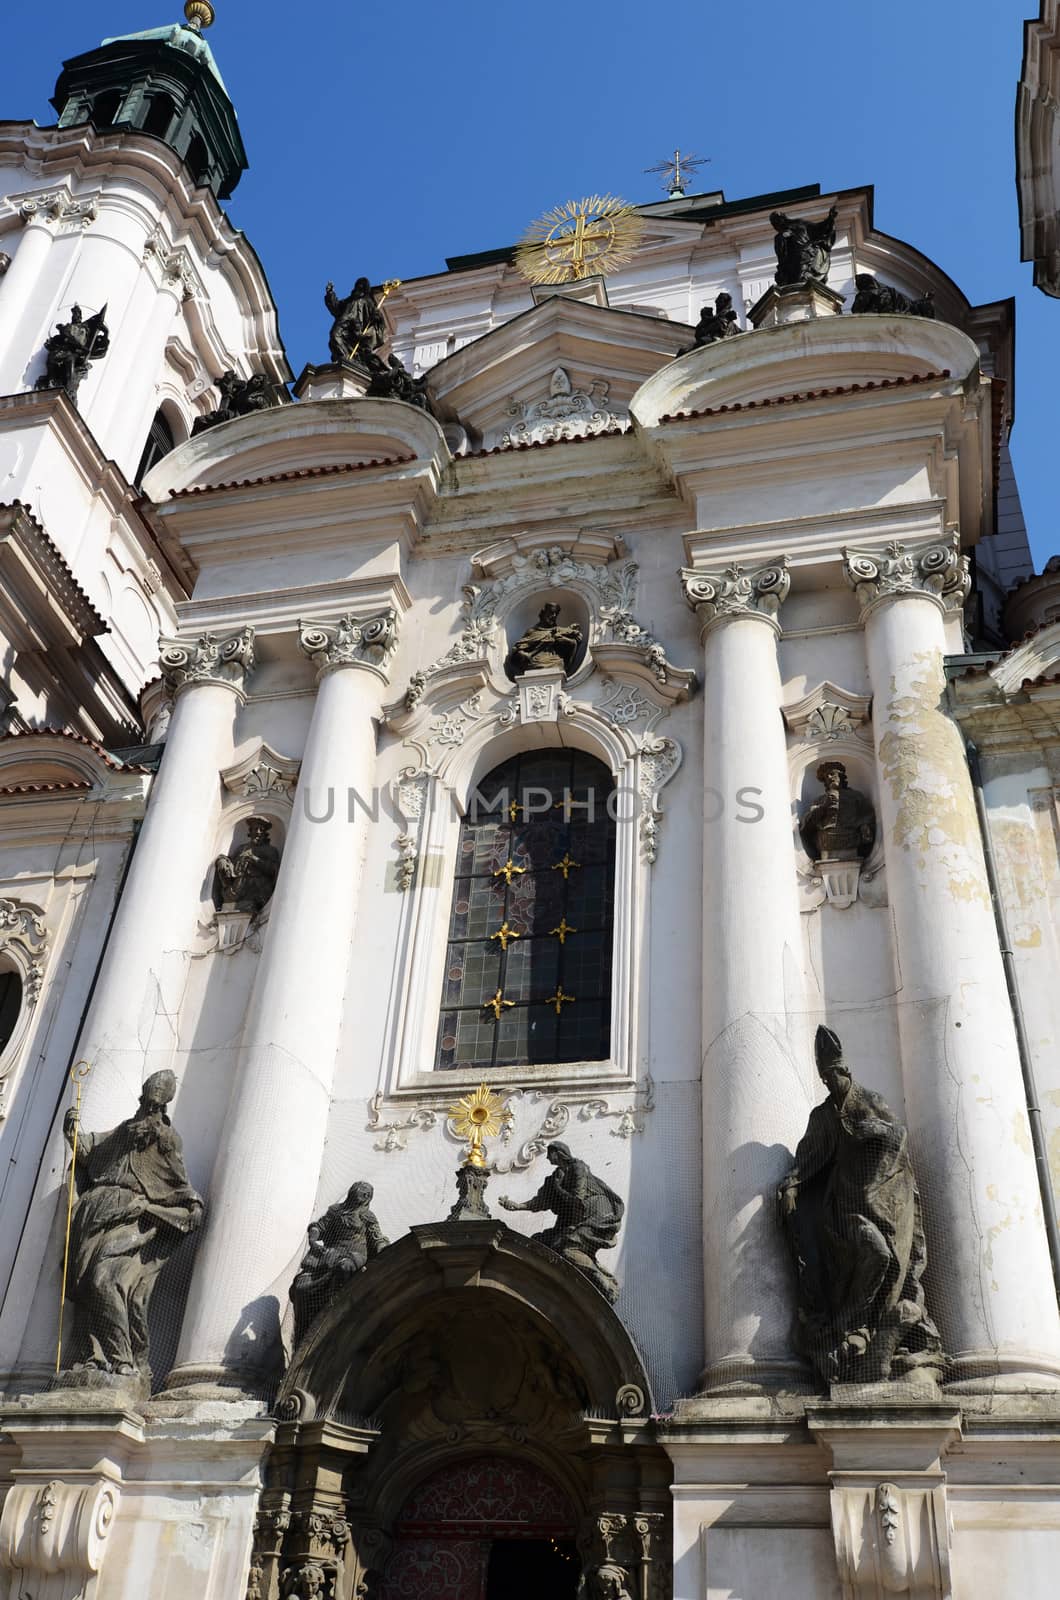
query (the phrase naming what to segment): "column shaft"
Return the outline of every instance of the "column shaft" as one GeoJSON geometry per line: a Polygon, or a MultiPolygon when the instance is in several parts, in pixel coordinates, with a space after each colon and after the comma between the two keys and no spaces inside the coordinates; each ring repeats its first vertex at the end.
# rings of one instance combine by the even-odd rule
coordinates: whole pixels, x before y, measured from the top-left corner
{"type": "Polygon", "coordinates": [[[734,568],[720,580],[686,572],[686,595],[704,617],[703,1036],[702,1070],[705,1389],[800,1386],[805,1373],[794,1353],[794,1279],[778,1220],[775,1196],[805,1122],[811,1072],[804,1039],[804,966],[792,840],[791,795],[776,646],[779,629],[773,617],[789,583],[782,564],[746,580],[734,568]]]}
{"type": "Polygon", "coordinates": [[[869,610],[866,626],[887,875],[900,975],[899,1023],[907,1114],[928,1229],[928,1287],[956,1383],[971,1389],[1053,1387],[1060,1381],[1060,1331],[1015,1039],[971,784],[958,729],[943,711],[945,632],[940,602],[915,591],[885,599],[869,610]]]}
{"type": "Polygon", "coordinates": [[[44,215],[27,221],[8,271],[0,283],[0,393],[12,393],[22,388],[25,358],[18,338],[32,293],[40,280],[53,238],[52,229],[44,215]]]}
{"type": "Polygon", "coordinates": [[[178,689],[163,756],[111,932],[105,959],[81,1036],[80,1053],[94,1067],[85,1087],[83,1125],[94,1128],[111,1127],[130,1113],[148,1073],[170,1065],[177,1042],[176,1020],[185,977],[186,952],[194,946],[204,872],[211,857],[221,805],[219,770],[231,763],[238,683],[190,680],[178,689]]]}
{"type": "Polygon", "coordinates": [[[206,1221],[171,1387],[220,1383],[253,1388],[273,1375],[282,1357],[278,1337],[289,1285],[312,1216],[325,1138],[356,911],[358,881],[374,781],[375,728],[383,677],[374,667],[344,665],[327,672],[320,684],[258,970],[248,1008],[236,1078],[215,1165],[206,1221]],[[354,794],[364,805],[350,806],[347,795],[354,794]]]}

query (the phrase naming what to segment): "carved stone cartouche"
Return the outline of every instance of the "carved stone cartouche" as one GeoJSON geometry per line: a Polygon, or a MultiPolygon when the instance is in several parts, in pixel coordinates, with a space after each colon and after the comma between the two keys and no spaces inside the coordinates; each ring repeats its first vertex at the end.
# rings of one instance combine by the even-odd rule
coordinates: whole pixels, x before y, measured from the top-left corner
{"type": "Polygon", "coordinates": [[[591,1173],[587,1165],[575,1159],[566,1144],[556,1141],[547,1145],[546,1156],[555,1169],[532,1199],[519,1204],[504,1196],[498,1203],[508,1211],[552,1211],[558,1219],[553,1226],[533,1236],[582,1271],[611,1303],[617,1299],[619,1288],[617,1279],[596,1261],[598,1250],[613,1248],[617,1241],[626,1204],[608,1185],[591,1173]]]}
{"type": "Polygon", "coordinates": [[[875,842],[877,824],[875,810],[867,795],[849,787],[845,766],[841,761],[831,760],[818,765],[816,776],[824,787],[824,793],[813,801],[801,821],[800,831],[807,853],[812,860],[866,860],[875,842]]]}
{"type": "Polygon", "coordinates": [[[582,631],[578,624],[559,625],[560,606],[550,602],[542,608],[537,624],[529,629],[512,647],[506,665],[507,674],[513,679],[528,671],[550,669],[559,669],[566,673],[571,671],[582,642],[582,631]]]}
{"type": "Polygon", "coordinates": [[[695,329],[693,343],[680,349],[676,355],[682,356],[692,350],[741,333],[736,310],[732,302],[732,296],[725,291],[718,295],[714,309],[704,306],[695,329]]]}
{"type": "Polygon", "coordinates": [[[56,332],[45,341],[46,363],[45,372],[36,380],[35,389],[58,388],[64,390],[71,400],[75,400],[80,384],[89,371],[90,363],[105,357],[109,348],[109,332],[104,319],[106,307],[85,321],[80,307],[76,304],[71,307],[70,322],[58,324],[56,332]]]}
{"type": "Polygon", "coordinates": [[[808,281],[827,282],[832,252],[835,242],[837,208],[833,205],[826,218],[815,222],[778,212],[771,213],[770,220],[775,229],[774,246],[777,259],[775,282],[780,286],[800,284],[808,281]]]}
{"type": "Polygon", "coordinates": [[[877,314],[898,313],[932,319],[936,317],[932,291],[928,290],[920,298],[912,299],[893,287],[879,282],[873,274],[862,273],[855,276],[856,293],[851,309],[852,314],[877,314]]]}
{"type": "MultiPolygon", "coordinates": [[[[136,1114],[108,1132],[95,1134],[78,1129],[75,1180],[80,1195],[74,1207],[70,1240],[70,1291],[77,1311],[77,1339],[82,1359],[73,1369],[83,1381],[105,1383],[111,1377],[149,1379],[147,1314],[150,1297],[161,1269],[183,1238],[200,1226],[203,1201],[188,1182],[179,1135],[172,1129],[166,1108],[176,1093],[176,1078],[171,1071],[159,1071],[145,1080],[136,1114]]],[[[72,1108],[65,1117],[64,1134],[71,1146],[78,1115],[72,1108]]]]}
{"type": "Polygon", "coordinates": [[[218,909],[232,909],[257,916],[272,896],[279,870],[280,852],[270,841],[272,823],[266,819],[253,817],[247,821],[248,840],[232,855],[219,855],[215,862],[214,899],[218,909]]]}
{"type": "Polygon", "coordinates": [[[336,1203],[310,1225],[308,1231],[308,1247],[289,1291],[295,1314],[294,1342],[297,1347],[313,1321],[349,1280],[388,1245],[370,1205],[374,1192],[371,1184],[361,1181],[351,1186],[344,1200],[336,1203]]]}
{"type": "Polygon", "coordinates": [[[359,277],[347,298],[341,298],[336,295],[334,284],[329,281],[325,291],[325,304],[334,319],[329,336],[329,348],[332,361],[338,364],[362,360],[381,346],[387,337],[386,323],[367,277],[359,277]]]}
{"type": "Polygon", "coordinates": [[[238,417],[248,415],[271,408],[281,402],[275,385],[265,374],[257,373],[244,380],[230,368],[216,381],[221,397],[220,405],[213,411],[197,418],[192,427],[192,436],[238,417]]]}
{"type": "Polygon", "coordinates": [[[791,1170],[779,1190],[781,1216],[798,1272],[798,1311],[801,1347],[825,1383],[878,1381],[919,1371],[934,1379],[943,1361],[937,1329],[927,1313],[921,1281],[927,1261],[919,1195],[909,1154],[907,1132],[880,1096],[854,1081],[843,1059],[841,1042],[829,1028],[817,1028],[815,1061],[829,1096],[812,1110],[791,1170]]]}

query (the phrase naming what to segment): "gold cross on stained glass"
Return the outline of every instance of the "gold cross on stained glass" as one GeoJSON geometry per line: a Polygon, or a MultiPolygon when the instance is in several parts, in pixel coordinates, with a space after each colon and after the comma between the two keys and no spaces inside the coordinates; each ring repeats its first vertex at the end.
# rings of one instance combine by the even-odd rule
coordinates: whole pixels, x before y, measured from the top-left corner
{"type": "Polygon", "coordinates": [[[512,800],[507,807],[510,822],[515,823],[519,813],[525,809],[519,802],[512,800]]]}
{"type": "Polygon", "coordinates": [[[561,861],[555,864],[551,870],[562,870],[565,882],[569,877],[569,874],[572,869],[580,868],[581,863],[570,858],[569,852],[565,852],[564,856],[561,861]]]}
{"type": "Polygon", "coordinates": [[[551,935],[558,937],[560,943],[565,945],[566,937],[577,932],[577,928],[568,925],[565,916],[561,919],[561,923],[550,931],[551,935]]]}
{"type": "Polygon", "coordinates": [[[495,1020],[500,1021],[502,1016],[503,1008],[514,1008],[514,1002],[504,999],[502,990],[498,988],[493,997],[482,1004],[482,1009],[493,1011],[495,1020]]]}
{"type": "Polygon", "coordinates": [[[490,936],[491,941],[500,940],[502,951],[506,952],[509,942],[522,937],[521,933],[512,929],[505,919],[500,929],[490,936]]]}
{"type": "Polygon", "coordinates": [[[563,989],[562,984],[559,984],[555,994],[547,998],[545,1003],[553,1005],[557,1015],[561,1015],[562,1011],[562,1006],[566,1003],[575,1003],[576,997],[566,994],[563,989]]]}
{"type": "Polygon", "coordinates": [[[525,874],[528,869],[524,867],[516,867],[511,857],[509,857],[504,866],[494,871],[492,875],[496,877],[504,877],[506,883],[510,885],[514,874],[525,874]]]}

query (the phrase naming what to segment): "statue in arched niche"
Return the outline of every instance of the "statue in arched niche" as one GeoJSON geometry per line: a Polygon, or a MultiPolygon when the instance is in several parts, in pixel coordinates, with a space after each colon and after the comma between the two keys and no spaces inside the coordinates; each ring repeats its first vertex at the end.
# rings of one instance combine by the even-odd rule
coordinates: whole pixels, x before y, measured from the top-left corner
{"type": "Polygon", "coordinates": [[[567,674],[572,670],[582,643],[582,630],[577,623],[563,624],[559,622],[562,607],[551,601],[541,609],[537,623],[525,632],[512,648],[506,666],[509,676],[515,678],[528,671],[558,669],[567,674]]]}
{"type": "Polygon", "coordinates": [[[248,839],[232,854],[222,854],[216,858],[215,869],[214,900],[219,909],[233,909],[257,916],[271,898],[279,872],[280,852],[270,839],[272,823],[266,818],[252,817],[247,822],[248,839]]]}
{"type": "Polygon", "coordinates": [[[833,759],[820,763],[815,774],[825,791],[813,801],[801,820],[800,831],[804,845],[811,860],[865,860],[871,852],[876,836],[876,813],[867,795],[850,787],[844,763],[833,759]]]}

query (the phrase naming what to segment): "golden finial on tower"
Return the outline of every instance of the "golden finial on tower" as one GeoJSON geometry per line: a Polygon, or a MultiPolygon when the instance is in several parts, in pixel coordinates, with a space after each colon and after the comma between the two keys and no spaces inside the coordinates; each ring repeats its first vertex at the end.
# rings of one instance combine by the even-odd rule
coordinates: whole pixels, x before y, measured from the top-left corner
{"type": "Polygon", "coordinates": [[[184,13],[188,26],[198,32],[210,27],[215,22],[215,12],[214,7],[209,0],[185,0],[184,13]]]}

